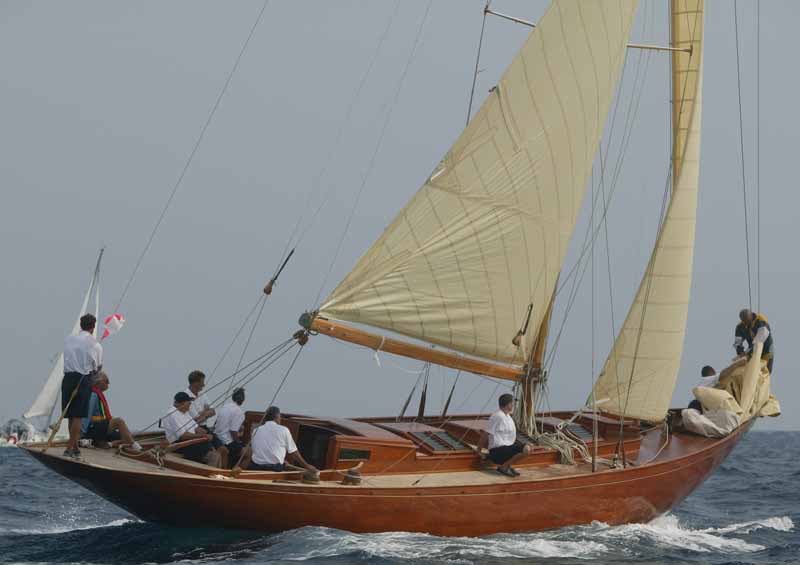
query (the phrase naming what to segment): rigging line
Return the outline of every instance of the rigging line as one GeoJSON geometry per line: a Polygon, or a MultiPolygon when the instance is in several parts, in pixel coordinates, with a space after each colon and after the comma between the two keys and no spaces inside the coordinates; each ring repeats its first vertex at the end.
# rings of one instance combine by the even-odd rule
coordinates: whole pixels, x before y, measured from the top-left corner
{"type": "Polygon", "coordinates": [[[252,307],[227,347],[209,375],[207,379],[209,382],[213,377],[230,351],[252,315],[258,307],[261,301],[266,299],[264,294],[260,292],[259,298],[252,307]]]}
{"type": "Polygon", "coordinates": [[[411,51],[402,72],[379,135],[378,140],[358,190],[343,231],[338,243],[329,268],[324,278],[313,304],[317,306],[323,291],[332,272],[348,232],[367,182],[372,172],[379,153],[406,77],[417,52],[421,37],[432,6],[432,0],[429,0],[423,17],[418,27],[411,51]]]}
{"type": "Polygon", "coordinates": [[[760,27],[760,8],[761,0],[757,0],[756,3],[756,217],[756,243],[757,247],[756,252],[756,259],[757,263],[756,268],[756,310],[761,311],[761,232],[761,201],[760,178],[760,62],[761,56],[760,27]]]}
{"type": "MultiPolygon", "coordinates": [[[[649,302],[650,292],[653,278],[652,274],[657,256],[657,249],[668,210],[672,202],[672,196],[673,168],[674,159],[679,158],[675,153],[675,146],[674,141],[671,150],[668,171],[665,181],[664,194],[662,202],[662,210],[654,249],[645,274],[647,281],[633,357],[625,402],[620,420],[620,438],[623,434],[624,422],[629,402],[633,379],[637,361],[639,348],[644,330],[645,319],[649,302]]],[[[680,125],[686,101],[686,96],[689,80],[684,78],[676,122],[680,125]]],[[[694,43],[696,38],[697,26],[701,16],[695,16],[690,35],[690,43],[694,43]]],[[[689,143],[684,142],[680,157],[682,161],[689,143]]],[[[690,51],[687,69],[691,62],[695,51],[690,51]]],[[[625,455],[624,446],[622,446],[623,462],[625,455]]],[[[749,273],[749,260],[748,262],[748,275],[749,273]]],[[[738,39],[737,41],[737,53],[738,51],[738,39]]]]}
{"type": "Polygon", "coordinates": [[[466,118],[466,123],[465,127],[469,125],[476,86],[477,78],[479,71],[479,65],[485,29],[486,20],[491,0],[487,0],[483,12],[481,28],[478,44],[471,89],[468,106],[468,110],[466,118]]]}
{"type": "Polygon", "coordinates": [[[744,213],[744,228],[746,247],[746,253],[748,286],[749,308],[753,309],[752,282],[750,259],[749,227],[746,186],[745,163],[743,133],[743,123],[741,93],[740,60],[738,18],[738,0],[734,0],[734,19],[736,50],[737,85],[740,147],[743,205],[744,213]]]}
{"type": "Polygon", "coordinates": [[[294,367],[300,355],[304,349],[303,346],[300,346],[296,353],[285,374],[273,396],[268,406],[273,406],[276,399],[278,395],[285,383],[287,379],[294,367]]]}
{"type": "Polygon", "coordinates": [[[155,224],[123,290],[113,310],[116,312],[126,296],[139,269],[154,240],[157,232],[162,223],[171,204],[194,158],[208,128],[233,77],[261,19],[270,0],[265,0],[251,28],[219,93],[187,159],[155,224]]]}
{"type": "MultiPolygon", "coordinates": [[[[357,102],[371,74],[398,13],[400,5],[400,0],[396,0],[394,9],[387,22],[380,36],[379,41],[374,50],[366,70],[362,76],[346,111],[334,141],[324,162],[313,182],[305,203],[304,210],[310,206],[312,198],[319,188],[322,179],[326,174],[334,156],[339,148],[347,125],[350,121],[357,102]]],[[[330,197],[333,188],[329,186],[320,203],[314,211],[306,226],[300,231],[303,216],[302,211],[293,229],[281,256],[282,261],[290,247],[297,247],[307,234],[330,197]]]]}
{"type": "MultiPolygon", "coordinates": [[[[284,347],[295,339],[291,338],[273,348],[246,365],[240,370],[243,371],[249,368],[256,363],[262,363],[258,366],[263,366],[263,361],[277,354],[278,350],[284,347]]],[[[174,410],[170,410],[161,416],[139,432],[144,432],[150,429],[154,426],[159,423],[160,420],[170,414],[174,410]]],[[[206,394],[226,381],[236,376],[236,372],[206,390],[206,394]]]]}
{"type": "MultiPolygon", "coordinates": [[[[237,372],[241,366],[254,334],[254,333],[263,314],[268,295],[264,294],[259,311],[253,322],[248,336],[241,353],[234,372],[237,372]]],[[[227,393],[230,393],[233,383],[233,379],[228,383],[227,393]]]]}
{"type": "MultiPolygon", "coordinates": [[[[245,383],[244,379],[239,383],[243,385],[247,384],[262,374],[270,367],[282,358],[297,342],[295,342],[290,344],[265,364],[263,364],[258,368],[250,373],[251,375],[245,383]]],[[[218,396],[211,402],[211,407],[216,408],[223,404],[227,398],[226,393],[218,396]]],[[[176,430],[180,432],[192,424],[194,420],[190,420],[176,430]]]]}

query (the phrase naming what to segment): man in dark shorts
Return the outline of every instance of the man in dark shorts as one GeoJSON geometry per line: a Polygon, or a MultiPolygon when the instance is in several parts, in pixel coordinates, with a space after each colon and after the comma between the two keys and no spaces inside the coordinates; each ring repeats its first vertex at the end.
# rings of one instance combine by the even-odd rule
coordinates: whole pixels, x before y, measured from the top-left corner
{"type": "Polygon", "coordinates": [[[90,376],[100,370],[102,363],[102,346],[98,343],[93,334],[96,326],[96,318],[91,314],[85,314],[79,320],[81,331],[76,335],[66,337],[63,357],[64,365],[64,377],[62,381],[62,411],[66,409],[65,416],[69,422],[69,441],[63,456],[76,458],[81,455],[78,447],[81,431],[82,418],[87,417],[89,400],[91,389],[90,376]]]}
{"type": "Polygon", "coordinates": [[[207,464],[217,468],[220,464],[220,456],[216,449],[211,445],[211,435],[197,425],[189,412],[192,399],[186,392],[181,391],[175,394],[173,408],[161,421],[161,426],[165,431],[166,438],[171,444],[201,438],[205,441],[178,448],[176,452],[181,454],[187,459],[207,464]]]}
{"type": "Polygon", "coordinates": [[[498,472],[509,477],[516,477],[521,474],[511,465],[530,452],[532,447],[528,444],[522,444],[516,440],[516,427],[512,417],[514,402],[513,395],[505,393],[499,397],[499,410],[490,416],[486,430],[482,435],[478,449],[480,453],[480,448],[487,447],[489,451],[488,458],[497,465],[498,472]]]}
{"type": "Polygon", "coordinates": [[[106,373],[101,371],[92,376],[92,385],[88,411],[88,417],[83,419],[81,432],[82,438],[91,439],[95,447],[108,447],[108,442],[121,440],[135,451],[141,451],[141,447],[134,439],[124,419],[112,416],[105,394],[110,382],[106,373]]]}

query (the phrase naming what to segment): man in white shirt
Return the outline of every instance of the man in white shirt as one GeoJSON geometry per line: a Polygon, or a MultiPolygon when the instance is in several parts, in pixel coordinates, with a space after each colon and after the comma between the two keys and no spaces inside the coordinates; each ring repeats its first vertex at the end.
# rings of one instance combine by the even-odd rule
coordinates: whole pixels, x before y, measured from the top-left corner
{"type": "Polygon", "coordinates": [[[182,447],[174,451],[182,454],[187,459],[208,464],[214,467],[220,466],[220,455],[211,444],[211,435],[199,427],[189,413],[189,409],[192,401],[191,397],[185,392],[177,392],[174,397],[173,409],[167,415],[161,419],[161,426],[165,432],[166,438],[171,444],[196,439],[205,439],[205,441],[182,447]]]}
{"type": "Polygon", "coordinates": [[[487,447],[489,451],[488,458],[498,465],[497,471],[509,477],[516,477],[521,474],[511,465],[530,452],[532,447],[528,444],[523,445],[516,441],[516,427],[512,416],[514,405],[513,395],[505,393],[499,397],[499,410],[491,415],[488,421],[486,429],[482,434],[478,449],[479,454],[481,448],[487,447]]]}
{"type": "Polygon", "coordinates": [[[233,470],[237,472],[243,469],[281,472],[285,470],[285,462],[287,458],[294,464],[314,473],[318,473],[317,469],[312,465],[306,462],[299,452],[288,428],[280,425],[281,419],[280,409],[276,406],[270,406],[265,415],[265,423],[257,428],[253,433],[250,445],[244,452],[241,461],[233,470]]]}
{"type": "Polygon", "coordinates": [[[215,411],[211,406],[205,394],[201,393],[205,386],[205,374],[199,370],[193,370],[188,377],[189,385],[185,392],[189,395],[192,400],[189,411],[189,413],[195,420],[198,424],[202,424],[215,415],[215,411]]]}
{"type": "Polygon", "coordinates": [[[69,423],[69,440],[64,455],[68,457],[80,457],[78,445],[80,438],[82,419],[88,416],[88,408],[91,391],[90,376],[100,370],[102,363],[102,348],[93,335],[96,324],[96,318],[91,314],[85,314],[80,319],[81,331],[76,335],[66,337],[63,357],[64,365],[64,375],[61,388],[62,396],[62,408],[69,423]]]}
{"type": "Polygon", "coordinates": [[[243,443],[240,434],[241,427],[245,420],[245,414],[241,407],[245,400],[245,392],[244,388],[238,388],[234,390],[230,401],[223,405],[218,411],[214,430],[221,443],[228,449],[230,461],[237,462],[241,454],[243,443]]]}

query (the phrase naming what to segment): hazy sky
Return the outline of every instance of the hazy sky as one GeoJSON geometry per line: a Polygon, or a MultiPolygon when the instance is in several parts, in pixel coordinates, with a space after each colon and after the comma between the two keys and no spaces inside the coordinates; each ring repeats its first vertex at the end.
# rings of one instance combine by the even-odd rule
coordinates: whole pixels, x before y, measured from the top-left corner
{"type": "MultiPolygon", "coordinates": [[[[335,137],[396,3],[390,0],[329,1],[272,0],[121,309],[128,321],[122,332],[105,343],[112,411],[140,428],[164,412],[192,369],[212,369],[271,275],[327,155],[334,154],[320,187],[331,196],[271,295],[245,360],[262,353],[297,330],[296,318],[314,303],[379,136],[428,2],[404,0],[338,145],[335,137]]],[[[107,248],[102,277],[102,314],[110,314],[263,2],[259,1],[21,2],[0,2],[0,340],[4,364],[0,380],[0,420],[21,415],[38,392],[75,317],[100,245],[107,248]]],[[[733,354],[731,344],[738,311],[748,303],[733,6],[729,0],[707,1],[701,188],[692,300],[680,378],[672,405],[685,405],[702,364],[723,367],[733,354]]],[[[342,251],[322,294],[331,291],[425,179],[464,126],[483,0],[434,0],[342,251]]],[[[798,362],[790,353],[800,336],[795,296],[800,280],[796,258],[798,197],[794,184],[800,126],[794,41],[800,3],[773,0],[761,3],[760,129],[761,183],[761,308],[772,322],[777,352],[772,387],[785,412],[781,418],[758,423],[761,428],[800,429],[798,362]]],[[[618,326],[625,315],[651,250],[669,159],[668,55],[629,52],[621,108],[626,114],[634,101],[629,93],[637,68],[644,85],[608,218],[615,318],[618,326]]],[[[320,336],[312,338],[277,400],[283,411],[342,416],[396,415],[414,382],[420,363],[382,355],[380,368],[370,352],[320,336]]],[[[552,408],[575,408],[583,403],[613,341],[604,240],[596,254],[594,333],[591,322],[591,278],[587,273],[554,355],[550,388],[552,408]]],[[[753,277],[756,273],[755,2],[739,2],[743,118],[753,277]]],[[[481,102],[530,31],[522,26],[489,18],[476,95],[481,102]]],[[[642,0],[631,41],[663,44],[667,41],[666,0],[642,0]]],[[[473,375],[462,375],[451,407],[457,411],[487,410],[502,387],[473,375]]],[[[289,359],[249,385],[246,408],[261,408],[272,396],[289,359]]],[[[536,21],[544,11],[546,1],[494,0],[494,9],[536,21]]],[[[428,411],[438,413],[454,372],[434,369],[428,411]]],[[[574,265],[587,222],[587,197],[566,267],[574,265]]],[[[230,373],[242,351],[240,340],[219,373],[230,373]]],[[[554,318],[554,334],[561,326],[566,308],[562,300],[554,318]]],[[[608,155],[613,163],[621,156],[616,133],[608,155]]]]}

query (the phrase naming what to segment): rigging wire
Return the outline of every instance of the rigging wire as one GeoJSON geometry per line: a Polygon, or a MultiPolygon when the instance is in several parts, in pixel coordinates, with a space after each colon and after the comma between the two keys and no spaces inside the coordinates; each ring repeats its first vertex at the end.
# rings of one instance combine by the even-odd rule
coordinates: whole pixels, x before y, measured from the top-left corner
{"type": "Polygon", "coordinates": [[[376,145],[364,174],[351,209],[337,245],[328,270],[323,279],[313,304],[317,306],[340,253],[365,187],[374,168],[376,160],[381,148],[406,77],[417,52],[425,25],[427,21],[432,5],[432,0],[428,0],[425,12],[417,30],[411,51],[402,72],[381,129],[376,145]]]}
{"type": "Polygon", "coordinates": [[[466,125],[468,125],[471,118],[471,113],[479,70],[479,66],[487,16],[491,0],[487,0],[483,12],[481,28],[478,44],[471,89],[470,94],[466,119],[466,125]]]}
{"type": "Polygon", "coordinates": [[[760,24],[760,8],[761,0],[756,0],[756,233],[756,243],[757,247],[756,252],[756,307],[757,311],[761,311],[761,201],[760,178],[760,61],[761,57],[760,24]]]}
{"type": "Polygon", "coordinates": [[[742,184],[742,191],[744,215],[744,232],[745,236],[746,250],[749,308],[753,310],[753,298],[750,254],[749,231],[749,225],[747,199],[745,168],[743,121],[742,111],[741,88],[739,35],[738,18],[738,0],[734,0],[733,6],[736,49],[737,86],[738,104],[739,128],[740,156],[742,184]]]}
{"type": "Polygon", "coordinates": [[[244,319],[242,323],[229,344],[208,376],[207,379],[209,382],[213,378],[219,368],[231,350],[253,313],[255,312],[262,300],[266,297],[261,293],[258,299],[244,319]]]}
{"type": "Polygon", "coordinates": [[[223,85],[218,94],[216,99],[180,173],[145,244],[125,285],[122,292],[113,309],[115,313],[124,300],[143,261],[150,248],[171,204],[189,169],[208,128],[215,115],[248,46],[261,20],[270,0],[264,0],[256,18],[247,36],[223,85]]]}
{"type": "MultiPolygon", "coordinates": [[[[263,314],[268,295],[264,294],[260,299],[261,306],[258,313],[254,320],[236,366],[235,371],[238,371],[243,361],[252,339],[256,329],[263,314]]],[[[231,392],[233,385],[233,379],[229,383],[226,393],[227,395],[231,392]]]]}
{"type": "MultiPolygon", "coordinates": [[[[324,176],[327,172],[334,157],[340,147],[346,128],[350,121],[357,102],[373,70],[399,11],[400,0],[396,0],[394,8],[380,36],[367,67],[360,80],[347,108],[332,145],[323,164],[313,181],[303,210],[309,208],[313,197],[316,193],[324,176]]],[[[306,225],[300,230],[304,214],[301,212],[282,253],[281,258],[285,257],[290,248],[295,248],[300,244],[313,226],[316,219],[328,201],[332,192],[330,185],[306,225]]]]}

